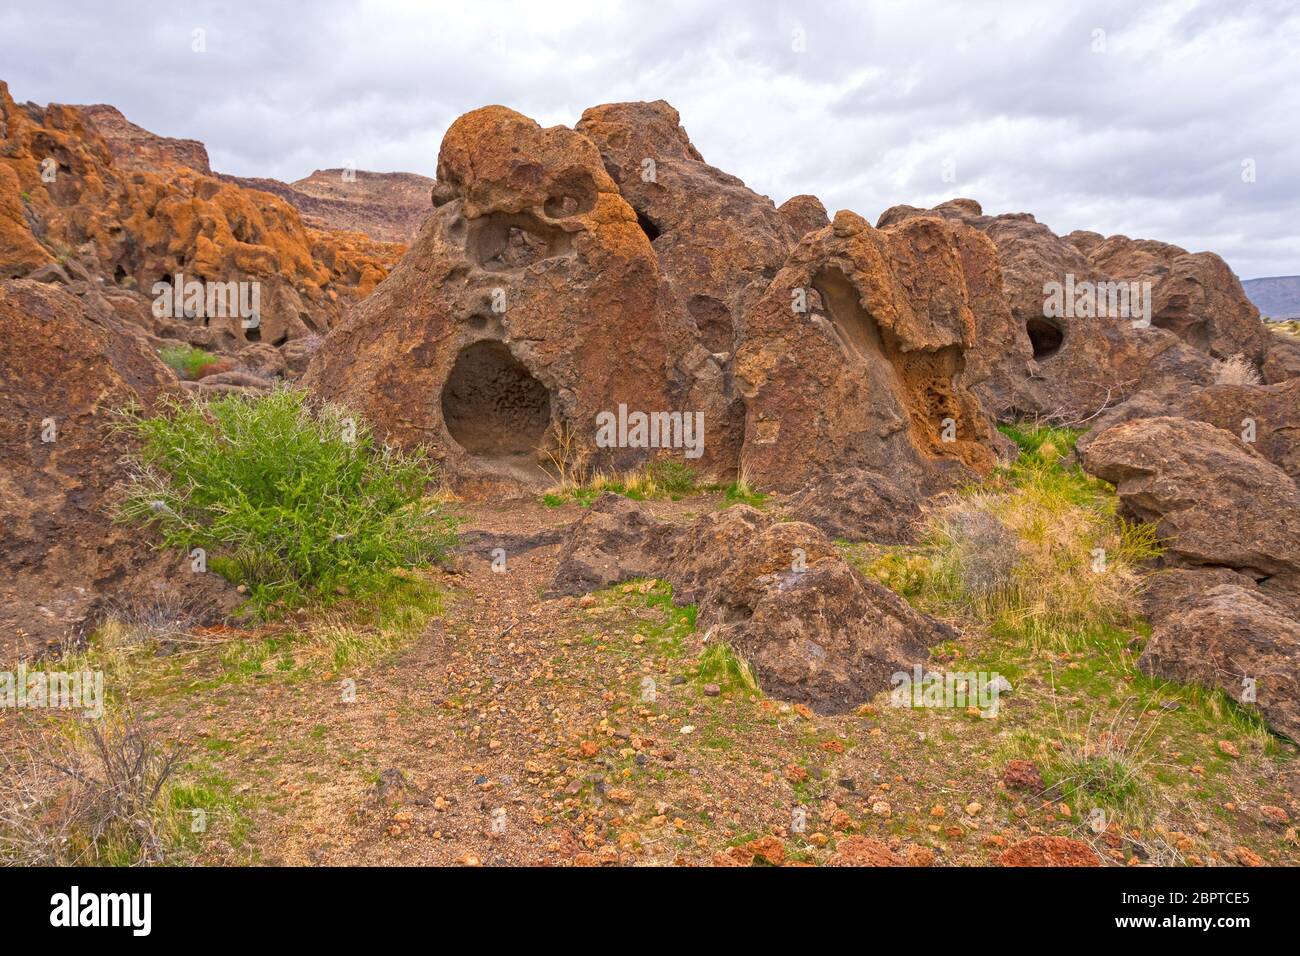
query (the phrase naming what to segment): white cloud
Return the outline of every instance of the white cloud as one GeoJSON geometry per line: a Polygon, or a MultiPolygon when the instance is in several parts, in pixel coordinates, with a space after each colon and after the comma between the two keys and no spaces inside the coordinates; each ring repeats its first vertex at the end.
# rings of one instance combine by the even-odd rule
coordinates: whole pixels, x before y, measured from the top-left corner
{"type": "Polygon", "coordinates": [[[955,195],[973,195],[990,212],[1029,211],[1058,231],[1122,232],[1220,252],[1242,276],[1300,273],[1300,140],[1293,133],[1300,83],[1300,16],[1290,2],[1050,2],[1016,8],[999,2],[859,3],[603,2],[281,3],[84,2],[12,7],[0,13],[0,73],[21,100],[113,103],[135,122],[162,134],[202,139],[222,171],[290,180],[352,159],[362,168],[433,173],[440,137],[457,115],[487,103],[504,103],[547,124],[573,124],[586,106],[624,99],[665,99],[674,104],[704,157],[780,202],[799,191],[818,194],[830,209],[851,208],[872,219],[895,202],[927,206],[955,195]],[[1248,157],[1257,164],[1257,183],[1242,183],[1239,164],[1248,157]],[[207,30],[207,53],[191,52],[193,29],[207,30]],[[947,159],[956,162],[956,184],[940,178],[947,159]],[[1105,52],[1094,52],[1096,30],[1105,30],[1105,52]],[[795,30],[803,30],[806,52],[795,50],[795,30]]]}

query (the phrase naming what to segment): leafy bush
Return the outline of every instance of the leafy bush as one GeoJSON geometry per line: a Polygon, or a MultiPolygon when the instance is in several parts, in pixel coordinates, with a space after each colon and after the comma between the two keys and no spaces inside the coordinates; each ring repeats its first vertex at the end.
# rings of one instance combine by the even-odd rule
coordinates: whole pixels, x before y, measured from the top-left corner
{"type": "Polygon", "coordinates": [[[326,602],[338,595],[359,596],[385,588],[395,570],[439,560],[454,542],[454,523],[423,495],[437,474],[423,454],[406,455],[377,443],[370,429],[336,406],[310,407],[304,391],[283,387],[261,397],[226,396],[205,403],[174,401],[154,417],[127,416],[123,426],[140,441],[136,476],[121,507],[122,518],[158,528],[167,547],[206,550],[210,568],[248,586],[255,608],[294,607],[312,599],[326,602]]]}
{"type": "Polygon", "coordinates": [[[203,350],[186,345],[163,347],[159,352],[161,360],[170,367],[183,379],[194,380],[203,369],[220,361],[219,357],[203,350]]]}

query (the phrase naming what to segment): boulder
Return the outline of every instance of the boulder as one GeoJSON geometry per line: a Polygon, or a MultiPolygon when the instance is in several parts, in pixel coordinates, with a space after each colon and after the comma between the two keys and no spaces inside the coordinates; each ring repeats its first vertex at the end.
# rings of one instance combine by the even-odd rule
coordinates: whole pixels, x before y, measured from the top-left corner
{"type": "Polygon", "coordinates": [[[551,583],[551,593],[576,595],[640,577],[658,577],[662,570],[671,526],[658,522],[644,506],[624,497],[607,492],[599,497],[565,535],[551,583]]]}
{"type": "Polygon", "coordinates": [[[1280,600],[1250,584],[1224,583],[1186,595],[1180,606],[1167,606],[1138,661],[1139,668],[1150,675],[1186,683],[1197,683],[1220,689],[1245,706],[1258,708],[1273,729],[1300,742],[1300,622],[1296,616],[1296,603],[1280,600]]]}
{"type": "Polygon", "coordinates": [[[781,522],[746,505],[700,516],[684,527],[658,521],[641,505],[606,494],[566,533],[551,593],[572,594],[637,577],[659,577],[672,583],[676,603],[698,605],[697,622],[711,641],[725,641],[750,663],[765,692],[828,713],[846,712],[890,686],[890,676],[926,661],[929,646],[956,636],[949,627],[911,609],[900,597],[851,568],[817,528],[798,522],[781,522]]]}
{"type": "Polygon", "coordinates": [[[816,478],[797,492],[780,501],[781,511],[794,520],[811,524],[832,538],[854,541],[869,541],[882,544],[900,544],[913,541],[920,524],[922,503],[928,497],[927,490],[918,483],[863,468],[853,468],[816,478]]]}
{"type": "Polygon", "coordinates": [[[1262,380],[1267,384],[1276,384],[1300,377],[1300,340],[1274,333],[1261,367],[1262,380]]]}
{"type": "Polygon", "coordinates": [[[155,607],[177,608],[198,619],[216,619],[238,602],[233,588],[215,573],[192,574],[186,557],[155,552],[149,534],[113,523],[117,485],[128,477],[123,436],[112,428],[114,411],[134,404],[147,411],[179,389],[174,375],[148,346],[131,334],[110,311],[98,314],[87,309],[84,301],[55,286],[23,280],[0,282],[0,395],[0,539],[0,661],[36,655],[80,636],[110,608],[155,607]]]}
{"type": "Polygon", "coordinates": [[[1123,513],[1155,524],[1168,563],[1186,566],[1219,566],[1239,570],[1257,579],[1276,577],[1278,586],[1291,587],[1290,582],[1300,580],[1300,492],[1292,479],[1238,437],[1208,423],[1168,417],[1136,419],[1105,430],[1079,450],[1083,469],[1116,485],[1123,513]]]}
{"type": "Polygon", "coordinates": [[[789,234],[796,242],[809,233],[817,231],[831,224],[826,208],[817,197],[807,194],[795,195],[778,207],[777,211],[787,228],[789,234]]]}
{"type": "Polygon", "coordinates": [[[1300,481],[1300,378],[1273,385],[1215,385],[1186,388],[1165,396],[1143,392],[1098,416],[1088,434],[1079,440],[1083,450],[1107,429],[1117,424],[1141,418],[1168,416],[1210,423],[1249,443],[1262,455],[1293,478],[1300,481]]]}
{"type": "Polygon", "coordinates": [[[698,603],[697,626],[706,629],[710,640],[727,642],[749,663],[765,692],[781,699],[802,702],[822,713],[845,713],[890,686],[890,677],[926,661],[930,645],[957,637],[951,628],[914,610],[892,591],[854,570],[835,550],[831,542],[812,526],[797,522],[779,522],[766,527],[739,547],[698,603]]]}

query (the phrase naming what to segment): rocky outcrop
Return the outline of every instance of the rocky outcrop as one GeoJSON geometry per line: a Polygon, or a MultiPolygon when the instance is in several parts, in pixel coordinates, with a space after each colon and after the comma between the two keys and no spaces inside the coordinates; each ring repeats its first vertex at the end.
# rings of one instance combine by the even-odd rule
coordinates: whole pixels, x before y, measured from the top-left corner
{"type": "Polygon", "coordinates": [[[940,471],[954,475],[989,472],[995,460],[992,425],[978,401],[964,384],[965,353],[976,341],[975,321],[967,291],[963,229],[936,218],[914,218],[880,231],[852,212],[840,212],[832,226],[805,237],[745,319],[745,335],[735,358],[735,376],[747,409],[741,471],[760,487],[792,492],[822,474],[849,468],[866,468],[900,476],[904,482],[931,479],[940,471]]]}
{"type": "Polygon", "coordinates": [[[378,244],[363,236],[308,229],[294,207],[267,193],[242,188],[211,176],[201,144],[158,137],[132,124],[110,107],[17,105],[0,82],[0,277],[22,277],[41,269],[46,281],[60,281],[76,295],[86,292],[83,282],[113,297],[120,316],[145,330],[157,341],[178,340],[214,350],[233,351],[252,341],[277,345],[327,329],[354,299],[369,293],[401,253],[401,246],[378,244]],[[198,297],[203,303],[161,300],[155,285],[187,280],[202,283],[246,283],[242,302],[222,296],[220,305],[206,286],[198,297]],[[260,293],[254,309],[252,283],[260,293]]]}
{"type": "Polygon", "coordinates": [[[841,558],[828,538],[811,525],[782,521],[743,505],[704,515],[683,527],[655,520],[642,505],[605,495],[567,533],[552,584],[553,592],[573,594],[636,577],[660,577],[673,584],[675,602],[698,604],[697,623],[712,641],[727,642],[751,664],[765,692],[831,713],[849,710],[889,686],[890,675],[924,661],[931,645],[955,636],[949,627],[914,611],[893,592],[857,572],[841,558]]]}
{"type": "Polygon", "coordinates": [[[1114,424],[1079,445],[1084,469],[1115,484],[1124,513],[1154,523],[1165,552],[1162,560],[1166,568],[1152,578],[1143,604],[1155,628],[1138,662],[1143,671],[1162,678],[1217,687],[1244,704],[1256,706],[1275,729],[1295,738],[1300,726],[1300,490],[1288,475],[1231,432],[1202,421],[1157,416],[1114,424]]]}
{"type": "MultiPolygon", "coordinates": [[[[383,285],[331,333],[304,378],[320,395],[350,404],[397,442],[427,445],[462,485],[506,482],[534,486],[551,481],[541,466],[559,455],[603,468],[627,468],[655,454],[648,428],[598,444],[598,414],[678,412],[676,438],[683,439],[688,383],[674,378],[670,343],[683,340],[681,330],[668,328],[657,306],[660,277],[649,239],[605,170],[600,154],[590,140],[564,127],[545,128],[502,106],[467,113],[452,125],[441,147],[437,196],[441,204],[406,257],[383,285]]],[[[674,445],[668,433],[655,444],[674,445]]],[[[684,439],[674,451],[684,456],[684,439]]]]}
{"type": "Polygon", "coordinates": [[[85,302],[54,286],[30,281],[0,281],[0,423],[0,539],[0,661],[36,654],[79,634],[109,606],[167,608],[202,620],[226,612],[237,598],[217,574],[192,574],[187,559],[155,552],[140,531],[115,524],[112,517],[116,485],[127,477],[122,436],[112,428],[114,412],[133,404],[147,410],[178,390],[175,377],[144,342],[109,311],[88,312],[85,302]]]}
{"type": "Polygon", "coordinates": [[[1263,361],[1262,326],[1238,283],[1216,255],[1188,253],[1174,246],[1080,232],[1061,237],[1026,213],[987,216],[973,199],[956,199],[929,210],[897,205],[880,216],[880,227],[921,216],[939,216],[964,223],[984,233],[996,245],[1009,316],[996,305],[976,311],[979,335],[968,359],[969,383],[993,413],[1004,419],[1030,415],[1068,423],[1085,423],[1098,411],[1146,389],[1166,395],[1188,385],[1214,382],[1213,358],[1243,353],[1253,362],[1263,361]],[[1059,289],[1058,307],[1047,302],[1054,289],[1059,289]],[[1147,323],[1144,294],[1149,292],[1150,316],[1147,323]]]}
{"type": "Polygon", "coordinates": [[[1113,425],[1137,419],[1165,416],[1210,423],[1224,430],[1252,447],[1294,480],[1300,480],[1300,378],[1269,386],[1245,385],[1217,385],[1187,388],[1166,396],[1144,392],[1097,417],[1090,432],[1079,440],[1081,452],[1113,425]]]}
{"type": "Polygon", "coordinates": [[[1270,578],[1300,584],[1300,492],[1291,478],[1235,435],[1207,423],[1160,416],[1123,423],[1100,433],[1080,450],[1083,469],[1114,484],[1125,514],[1154,524],[1166,552],[1166,561],[1186,566],[1219,566],[1241,571],[1257,579],[1270,578]]]}
{"type": "Polygon", "coordinates": [[[815,216],[804,199],[802,213],[795,206],[783,217],[769,198],[753,192],[740,180],[706,163],[682,128],[677,111],[663,101],[603,105],[586,110],[575,128],[599,148],[605,167],[651,243],[662,281],[658,307],[678,337],[669,345],[675,361],[671,376],[691,383],[683,402],[703,412],[719,472],[735,472],[744,425],[744,408],[733,382],[732,358],[745,331],[745,317],[785,261],[802,232],[788,226],[789,217],[811,221],[815,216]]]}

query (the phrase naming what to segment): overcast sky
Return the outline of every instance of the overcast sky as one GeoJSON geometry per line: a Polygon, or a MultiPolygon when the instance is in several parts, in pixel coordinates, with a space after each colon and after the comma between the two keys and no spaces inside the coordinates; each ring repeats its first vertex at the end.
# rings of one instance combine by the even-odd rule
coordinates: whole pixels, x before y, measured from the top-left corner
{"type": "Polygon", "coordinates": [[[115,104],[131,120],[160,134],[203,140],[218,171],[291,180],[352,161],[361,169],[434,173],[440,138],[457,115],[481,105],[503,103],[545,124],[574,124],[585,107],[605,102],[664,98],[675,106],[703,157],[780,202],[797,193],[816,193],[831,211],[848,207],[871,219],[896,202],[928,206],[957,195],[975,197],[987,212],[1029,211],[1061,234],[1077,228],[1152,238],[1222,254],[1242,278],[1300,273],[1300,9],[1294,0],[1263,2],[894,2],[799,3],[693,0],[373,3],[369,2],[225,3],[0,0],[0,74],[17,100],[115,104]],[[195,30],[205,30],[206,51],[195,53],[195,30]]]}

